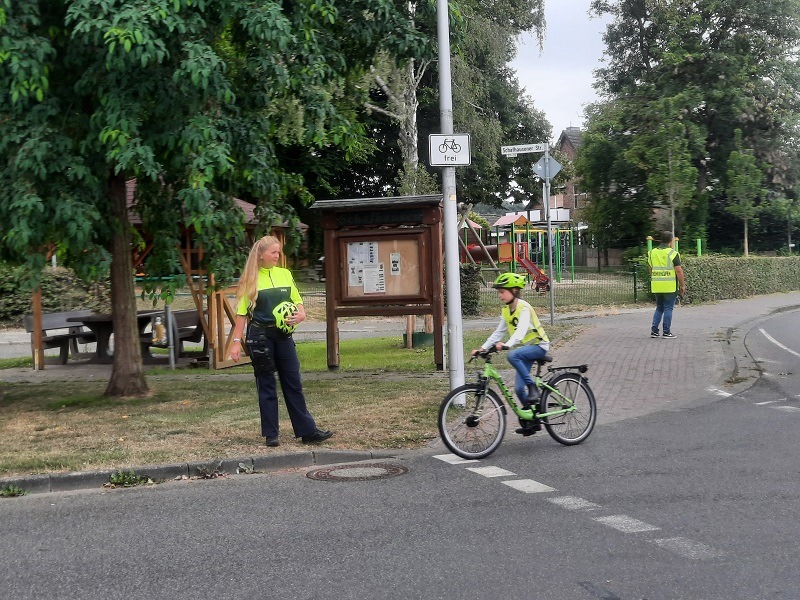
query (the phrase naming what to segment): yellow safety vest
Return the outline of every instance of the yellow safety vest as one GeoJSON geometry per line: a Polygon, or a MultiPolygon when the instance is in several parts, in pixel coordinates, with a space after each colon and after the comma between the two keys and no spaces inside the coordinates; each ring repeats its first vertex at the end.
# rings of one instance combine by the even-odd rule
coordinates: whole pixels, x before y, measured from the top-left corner
{"type": "Polygon", "coordinates": [[[671,247],[655,248],[650,251],[648,257],[648,263],[651,269],[651,292],[656,293],[671,293],[677,291],[677,282],[676,273],[673,262],[674,258],[678,253],[671,247]]]}
{"type": "Polygon", "coordinates": [[[522,341],[523,344],[538,344],[541,342],[549,342],[549,339],[535,311],[531,305],[522,299],[518,299],[515,311],[511,313],[508,305],[504,306],[502,310],[502,316],[505,321],[510,336],[514,335],[522,310],[525,309],[529,310],[531,314],[531,328],[522,341]]]}

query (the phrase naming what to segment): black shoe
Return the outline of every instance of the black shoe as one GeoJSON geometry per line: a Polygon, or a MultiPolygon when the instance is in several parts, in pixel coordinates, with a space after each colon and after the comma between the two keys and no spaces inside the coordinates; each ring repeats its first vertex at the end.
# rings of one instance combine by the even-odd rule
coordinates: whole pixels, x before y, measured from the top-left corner
{"type": "Polygon", "coordinates": [[[268,447],[278,447],[280,444],[279,437],[277,436],[272,436],[270,437],[266,437],[265,440],[265,445],[268,447]]]}
{"type": "Polygon", "coordinates": [[[532,427],[520,427],[515,430],[515,433],[520,434],[527,437],[528,436],[533,435],[537,430],[532,427]]]}
{"type": "Polygon", "coordinates": [[[522,422],[522,426],[516,429],[514,433],[520,434],[524,436],[529,436],[541,430],[541,425],[538,419],[533,421],[528,421],[522,422]]]}
{"type": "Polygon", "coordinates": [[[333,435],[333,431],[318,430],[313,433],[308,435],[302,436],[302,443],[306,444],[317,443],[321,442],[329,438],[333,435]]]}
{"type": "Polygon", "coordinates": [[[651,338],[659,338],[660,336],[658,332],[659,331],[651,331],[651,338]]]}

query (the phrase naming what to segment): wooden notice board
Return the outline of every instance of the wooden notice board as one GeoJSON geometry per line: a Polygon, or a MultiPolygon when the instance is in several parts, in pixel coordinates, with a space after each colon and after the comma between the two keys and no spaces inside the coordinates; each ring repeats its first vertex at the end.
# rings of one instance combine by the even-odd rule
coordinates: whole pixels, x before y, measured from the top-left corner
{"type": "Polygon", "coordinates": [[[365,239],[359,240],[343,239],[342,255],[345,265],[343,288],[345,299],[385,297],[407,297],[420,296],[423,290],[421,266],[421,237],[416,235],[402,239],[365,239]]]}

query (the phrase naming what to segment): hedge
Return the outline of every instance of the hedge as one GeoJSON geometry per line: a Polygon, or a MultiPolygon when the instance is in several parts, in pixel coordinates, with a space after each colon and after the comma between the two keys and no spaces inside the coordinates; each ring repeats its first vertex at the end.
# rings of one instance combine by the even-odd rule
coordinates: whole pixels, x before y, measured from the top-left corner
{"type": "MultiPolygon", "coordinates": [[[[759,295],[800,290],[800,256],[770,257],[757,256],[743,257],[713,256],[681,256],[687,287],[685,302],[711,302],[720,300],[744,298],[759,295]]],[[[639,284],[640,297],[645,298],[649,292],[649,281],[646,259],[641,259],[636,266],[639,284]]]]}

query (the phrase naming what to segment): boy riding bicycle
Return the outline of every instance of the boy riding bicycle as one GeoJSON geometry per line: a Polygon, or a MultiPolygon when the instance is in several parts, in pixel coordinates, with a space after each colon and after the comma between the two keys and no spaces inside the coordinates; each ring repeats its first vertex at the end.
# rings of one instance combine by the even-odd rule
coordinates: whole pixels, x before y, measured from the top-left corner
{"type": "MultiPolygon", "coordinates": [[[[516,372],[514,389],[524,408],[528,408],[539,401],[539,392],[530,373],[532,366],[537,359],[544,357],[549,349],[550,342],[533,307],[521,297],[521,291],[524,287],[526,280],[524,276],[513,273],[504,273],[497,277],[492,286],[497,290],[498,297],[505,305],[502,309],[500,322],[494,332],[489,336],[480,349],[476,349],[471,352],[472,356],[493,346],[498,350],[508,348],[507,360],[514,368],[516,372]],[[508,335],[507,341],[501,341],[508,335]]],[[[537,421],[525,421],[515,432],[528,436],[542,428],[537,421]]]]}

